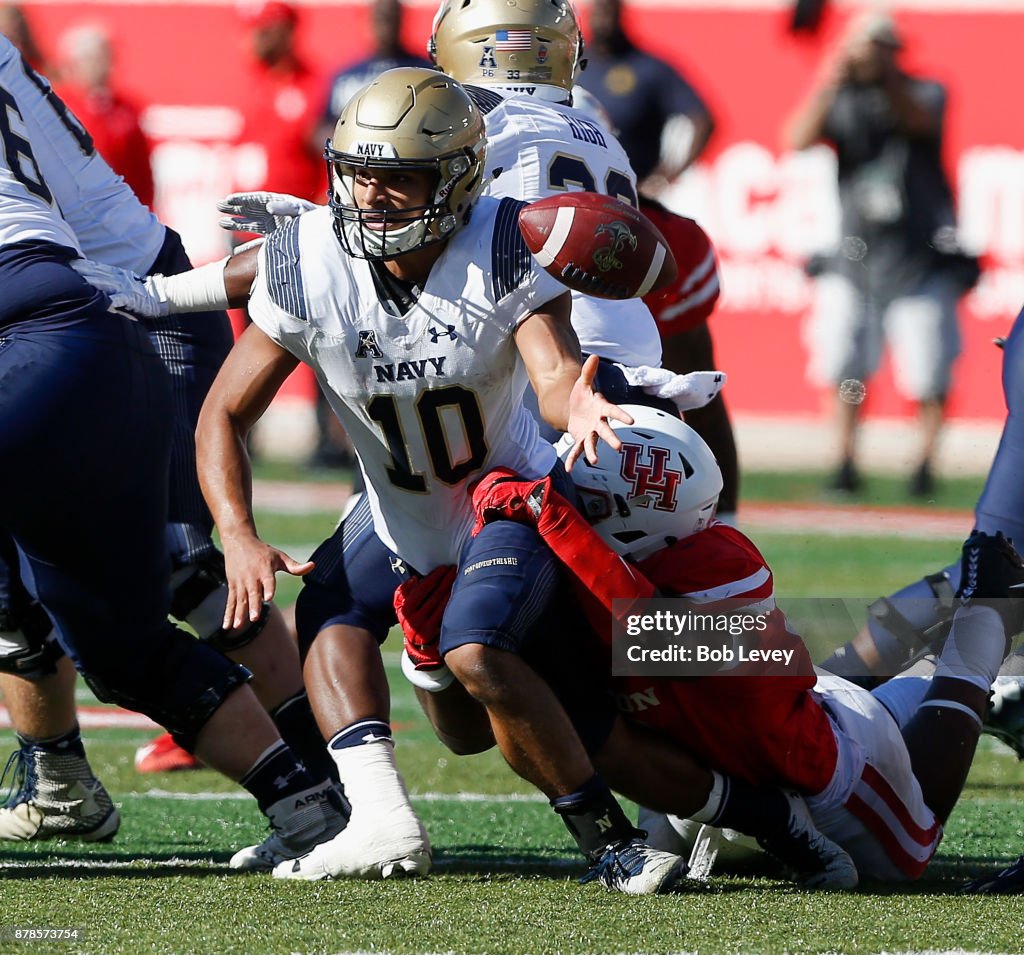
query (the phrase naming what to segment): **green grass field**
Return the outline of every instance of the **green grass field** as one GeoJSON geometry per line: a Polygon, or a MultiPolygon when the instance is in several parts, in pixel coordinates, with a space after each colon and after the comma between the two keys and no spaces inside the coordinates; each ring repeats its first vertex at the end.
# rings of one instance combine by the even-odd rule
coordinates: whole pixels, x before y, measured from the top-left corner
{"type": "MultiPolygon", "coordinates": [[[[434,739],[396,665],[398,644],[393,636],[385,647],[392,679],[398,760],[434,843],[436,869],[432,878],[410,882],[295,884],[228,872],[226,862],[234,848],[260,840],[266,831],[256,808],[237,787],[210,771],[142,777],[132,769],[132,752],[151,735],[142,730],[89,730],[85,738],[93,765],[122,808],[123,828],[111,845],[31,844],[0,847],[0,926],[79,927],[85,936],[77,942],[16,942],[0,935],[0,953],[52,950],[103,953],[233,953],[449,952],[462,953],[853,953],[963,950],[1006,953],[1023,951],[1021,898],[961,897],[954,893],[963,880],[1012,860],[1024,851],[1024,765],[999,744],[986,739],[934,865],[921,882],[903,890],[867,885],[850,895],[812,894],[794,888],[765,860],[721,870],[710,888],[675,897],[629,899],[575,883],[583,867],[564,829],[543,801],[493,754],[462,758],[449,755],[434,739]]],[[[874,596],[952,559],[960,542],[851,538],[772,532],[756,536],[774,569],[780,594],[874,596]]],[[[333,515],[267,516],[260,517],[265,537],[298,553],[330,529],[333,515]]],[[[966,489],[946,507],[970,507],[973,492],[966,489]]],[[[756,477],[747,486],[769,486],[773,479],[756,477]]],[[[281,581],[285,601],[295,589],[281,581]]]]}

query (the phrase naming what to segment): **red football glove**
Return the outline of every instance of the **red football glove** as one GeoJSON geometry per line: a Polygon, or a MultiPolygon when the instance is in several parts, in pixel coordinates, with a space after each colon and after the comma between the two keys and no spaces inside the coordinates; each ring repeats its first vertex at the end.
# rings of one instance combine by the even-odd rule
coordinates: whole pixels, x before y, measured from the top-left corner
{"type": "Polygon", "coordinates": [[[417,670],[438,668],[445,665],[438,649],[443,615],[449,600],[457,569],[451,565],[444,565],[436,568],[424,577],[412,577],[402,582],[396,590],[394,596],[394,605],[398,620],[403,631],[405,651],[417,670]]]}
{"type": "Polygon", "coordinates": [[[538,480],[528,481],[521,478],[516,472],[504,467],[499,467],[492,470],[472,488],[472,502],[477,519],[471,535],[476,536],[485,524],[498,520],[511,520],[536,526],[544,502],[551,492],[551,476],[538,480]]]}

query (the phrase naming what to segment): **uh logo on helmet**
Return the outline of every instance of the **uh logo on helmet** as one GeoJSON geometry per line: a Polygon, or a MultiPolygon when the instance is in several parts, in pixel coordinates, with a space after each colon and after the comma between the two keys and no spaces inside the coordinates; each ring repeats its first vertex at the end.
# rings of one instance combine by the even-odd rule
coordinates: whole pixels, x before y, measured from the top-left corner
{"type": "MultiPolygon", "coordinates": [[[[678,417],[646,406],[622,405],[635,420],[631,426],[613,420],[609,422],[624,445],[619,453],[602,441],[598,444],[598,464],[591,465],[582,457],[575,463],[571,475],[580,497],[583,512],[604,541],[619,554],[641,560],[663,547],[705,529],[713,518],[722,486],[722,475],[713,454],[701,438],[678,417]]],[[[558,448],[564,458],[572,446],[571,438],[558,448]]]]}

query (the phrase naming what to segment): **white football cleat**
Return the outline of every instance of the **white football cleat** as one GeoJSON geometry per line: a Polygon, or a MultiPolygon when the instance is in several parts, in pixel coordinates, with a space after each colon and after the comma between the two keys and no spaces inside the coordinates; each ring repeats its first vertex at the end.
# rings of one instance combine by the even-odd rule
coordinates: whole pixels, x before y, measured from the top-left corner
{"type": "Polygon", "coordinates": [[[337,835],[347,825],[347,816],[337,808],[339,800],[335,793],[334,784],[329,781],[282,799],[270,806],[266,813],[272,827],[270,835],[261,843],[241,849],[230,858],[229,865],[232,869],[247,871],[270,871],[277,865],[307,853],[316,845],[337,835]]]}
{"type": "Polygon", "coordinates": [[[432,862],[429,839],[417,816],[410,810],[401,818],[394,815],[379,818],[374,825],[367,825],[362,814],[356,814],[344,831],[293,861],[285,861],[276,866],[273,873],[275,878],[310,881],[338,878],[374,880],[429,874],[432,862]]]}
{"type": "Polygon", "coordinates": [[[685,887],[689,877],[687,862],[682,857],[650,847],[639,838],[634,838],[607,847],[599,858],[593,862],[589,871],[579,880],[580,885],[596,881],[609,890],[631,895],[668,894],[680,891],[685,887]]]}

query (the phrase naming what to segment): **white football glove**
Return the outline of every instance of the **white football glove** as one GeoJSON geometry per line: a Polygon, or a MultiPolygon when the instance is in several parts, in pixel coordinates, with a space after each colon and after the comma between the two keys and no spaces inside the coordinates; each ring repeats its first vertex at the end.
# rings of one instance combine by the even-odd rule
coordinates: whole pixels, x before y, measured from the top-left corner
{"type": "Polygon", "coordinates": [[[94,287],[108,294],[113,310],[122,312],[133,318],[160,318],[169,315],[169,307],[166,301],[161,299],[145,280],[132,271],[83,258],[71,261],[71,267],[94,287]]]}
{"type": "Polygon", "coordinates": [[[317,204],[288,194],[259,191],[234,193],[217,202],[217,210],[230,215],[219,220],[219,225],[226,230],[267,235],[286,224],[294,218],[318,208],[317,204]]]}
{"type": "Polygon", "coordinates": [[[649,395],[674,401],[681,412],[702,408],[715,398],[725,385],[727,378],[726,373],[719,371],[697,371],[682,375],[676,374],[666,369],[647,366],[628,366],[617,364],[629,385],[642,388],[649,395]]]}

